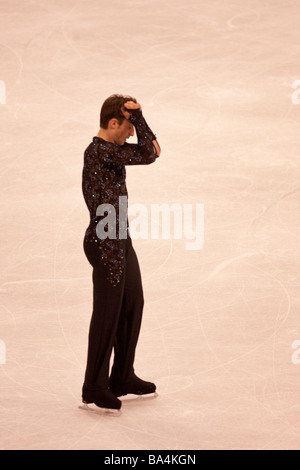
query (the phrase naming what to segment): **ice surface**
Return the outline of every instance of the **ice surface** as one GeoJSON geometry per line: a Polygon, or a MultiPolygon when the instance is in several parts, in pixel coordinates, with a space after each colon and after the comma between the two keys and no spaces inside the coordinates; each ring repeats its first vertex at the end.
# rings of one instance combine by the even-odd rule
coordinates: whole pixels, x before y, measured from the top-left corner
{"type": "Polygon", "coordinates": [[[292,85],[299,79],[300,4],[290,0],[198,0],[65,1],[0,1],[1,105],[1,282],[0,449],[8,449],[276,449],[299,449],[300,437],[300,356],[295,348],[300,340],[299,307],[299,93],[292,85]],[[129,203],[204,204],[205,221],[204,247],[197,251],[186,251],[185,240],[134,240],[140,262],[145,292],[144,320],[135,362],[137,375],[156,383],[159,394],[156,400],[123,400],[122,414],[117,420],[79,410],[92,302],[91,269],[81,248],[89,216],[81,194],[82,153],[98,130],[99,109],[104,99],[114,92],[135,95],[163,150],[159,161],[148,167],[127,168],[129,203]]]}

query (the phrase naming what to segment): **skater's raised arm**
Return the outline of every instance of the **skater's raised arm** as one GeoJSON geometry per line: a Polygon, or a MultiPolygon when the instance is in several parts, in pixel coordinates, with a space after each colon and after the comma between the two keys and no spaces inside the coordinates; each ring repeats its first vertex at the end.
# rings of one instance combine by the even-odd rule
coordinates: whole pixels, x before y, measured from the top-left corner
{"type": "MultiPolygon", "coordinates": [[[[135,127],[137,135],[138,141],[137,147],[141,147],[149,145],[149,151],[154,153],[156,156],[156,158],[160,156],[161,150],[155,135],[149,127],[145,120],[144,116],[143,116],[141,108],[133,108],[129,109],[130,115],[129,119],[135,127]]],[[[125,102],[125,107],[127,104],[125,102]]]]}
{"type": "Polygon", "coordinates": [[[121,112],[124,117],[122,124],[117,118],[110,119],[106,128],[100,128],[98,135],[99,155],[99,159],[104,162],[111,164],[124,165],[132,165],[151,164],[159,157],[161,150],[154,134],[146,122],[139,103],[128,101],[121,107],[121,112]],[[136,131],[138,143],[134,144],[125,143],[126,139],[134,135],[134,127],[136,131]]]}
{"type": "Polygon", "coordinates": [[[124,104],[122,111],[126,119],[129,119],[134,125],[136,129],[137,133],[138,141],[142,139],[143,132],[146,128],[147,132],[146,137],[150,138],[152,145],[155,149],[152,149],[158,158],[160,156],[161,150],[158,142],[157,142],[155,134],[151,130],[147,124],[144,117],[142,113],[142,109],[140,104],[130,101],[124,104]]]}

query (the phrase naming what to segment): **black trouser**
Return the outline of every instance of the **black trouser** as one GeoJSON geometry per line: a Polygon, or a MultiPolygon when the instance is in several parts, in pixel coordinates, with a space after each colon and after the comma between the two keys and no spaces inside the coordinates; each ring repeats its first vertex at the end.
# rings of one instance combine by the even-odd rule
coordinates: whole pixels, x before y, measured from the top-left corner
{"type": "Polygon", "coordinates": [[[137,257],[132,245],[132,239],[120,240],[125,250],[125,270],[119,283],[115,288],[107,279],[107,269],[99,259],[99,248],[92,243],[85,242],[84,247],[86,255],[93,268],[93,312],[90,325],[87,364],[83,392],[92,392],[107,389],[109,385],[109,367],[112,351],[114,347],[114,360],[111,375],[111,379],[115,382],[122,384],[126,383],[134,373],[133,367],[135,352],[140,330],[144,302],[141,276],[137,257]]]}

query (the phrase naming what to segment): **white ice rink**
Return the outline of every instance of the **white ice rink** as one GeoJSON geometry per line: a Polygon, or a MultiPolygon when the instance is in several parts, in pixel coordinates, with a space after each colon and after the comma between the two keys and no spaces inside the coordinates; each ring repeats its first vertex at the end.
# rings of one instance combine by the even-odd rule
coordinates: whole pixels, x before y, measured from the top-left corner
{"type": "Polygon", "coordinates": [[[108,449],[112,450],[291,449],[300,449],[299,199],[300,97],[300,1],[287,0],[108,0],[0,0],[1,231],[0,416],[0,449],[108,449]],[[159,396],[154,400],[124,399],[120,418],[90,414],[79,410],[92,305],[91,267],[83,254],[82,241],[90,217],[81,193],[82,153],[98,130],[99,111],[103,100],[114,92],[135,95],[163,150],[160,159],[152,166],[127,168],[129,203],[204,204],[204,245],[201,250],[187,251],[184,239],[134,240],[134,245],[139,257],[145,293],[144,319],[135,361],[136,374],[157,384],[159,396]]]}

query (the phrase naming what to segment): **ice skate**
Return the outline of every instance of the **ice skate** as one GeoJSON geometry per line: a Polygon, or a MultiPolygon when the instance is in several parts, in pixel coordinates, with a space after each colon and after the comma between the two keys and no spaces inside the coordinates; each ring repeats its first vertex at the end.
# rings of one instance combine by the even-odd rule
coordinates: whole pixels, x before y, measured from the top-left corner
{"type": "Polygon", "coordinates": [[[83,393],[82,404],[79,408],[83,410],[99,414],[106,414],[115,416],[119,416],[121,414],[121,410],[122,402],[109,390],[102,390],[104,391],[90,392],[83,393]]]}
{"type": "Polygon", "coordinates": [[[153,383],[145,381],[139,378],[134,374],[133,377],[126,383],[122,385],[117,383],[112,380],[110,382],[110,389],[115,397],[125,396],[129,394],[132,394],[140,396],[146,396],[149,398],[155,398],[157,395],[156,389],[156,385],[153,383]]]}

